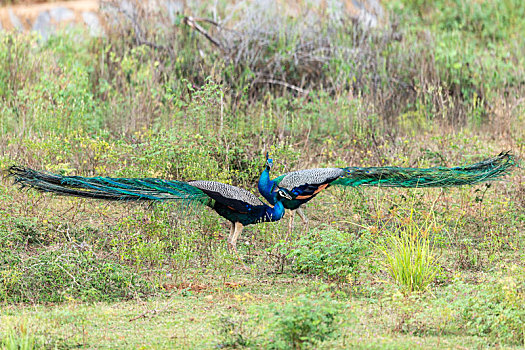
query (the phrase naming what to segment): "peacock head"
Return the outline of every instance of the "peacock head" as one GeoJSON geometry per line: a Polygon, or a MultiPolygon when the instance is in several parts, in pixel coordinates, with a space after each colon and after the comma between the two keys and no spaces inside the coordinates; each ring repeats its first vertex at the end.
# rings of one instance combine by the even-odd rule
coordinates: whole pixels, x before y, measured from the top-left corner
{"type": "Polygon", "coordinates": [[[272,168],[273,164],[273,161],[270,157],[269,159],[269,154],[270,153],[266,152],[266,167],[270,170],[272,168]]]}
{"type": "Polygon", "coordinates": [[[291,200],[293,199],[292,197],[286,190],[279,188],[277,191],[277,200],[280,201],[283,199],[291,200]]]}

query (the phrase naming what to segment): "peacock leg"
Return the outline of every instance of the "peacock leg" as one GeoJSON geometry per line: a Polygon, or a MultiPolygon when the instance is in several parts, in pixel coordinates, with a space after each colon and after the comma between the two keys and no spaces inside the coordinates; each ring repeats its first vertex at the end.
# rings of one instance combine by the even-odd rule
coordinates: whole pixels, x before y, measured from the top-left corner
{"type": "Polygon", "coordinates": [[[301,207],[300,206],[297,210],[298,215],[300,216],[303,221],[304,224],[308,224],[309,221],[301,207]]]}
{"type": "Polygon", "coordinates": [[[236,247],[237,241],[243,229],[243,225],[239,222],[236,222],[234,226],[234,230],[231,243],[232,245],[233,250],[237,253],[237,249],[236,247]]]}
{"type": "Polygon", "coordinates": [[[288,238],[291,234],[293,227],[294,222],[295,210],[291,210],[290,213],[290,218],[288,226],[288,230],[286,240],[288,239],[288,238]]]}
{"type": "Polygon", "coordinates": [[[305,226],[305,232],[308,228],[309,220],[306,216],[304,212],[300,206],[297,210],[298,215],[300,216],[305,226]]]}
{"type": "Polygon", "coordinates": [[[227,244],[229,252],[230,251],[234,250],[233,243],[233,238],[235,231],[235,223],[232,222],[231,225],[230,233],[227,239],[227,244]]]}
{"type": "Polygon", "coordinates": [[[241,223],[237,222],[234,225],[234,232],[232,237],[231,244],[232,248],[236,255],[242,265],[242,269],[246,270],[244,271],[248,271],[250,270],[245,264],[242,260],[239,255],[236,247],[237,241],[243,229],[243,225],[241,223]]]}

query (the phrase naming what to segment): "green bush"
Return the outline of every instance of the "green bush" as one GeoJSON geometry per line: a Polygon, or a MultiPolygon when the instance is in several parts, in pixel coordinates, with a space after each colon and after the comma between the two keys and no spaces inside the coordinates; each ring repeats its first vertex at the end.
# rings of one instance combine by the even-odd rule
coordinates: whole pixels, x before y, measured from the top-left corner
{"type": "Polygon", "coordinates": [[[0,267],[0,299],[9,302],[59,302],[77,299],[84,301],[107,301],[133,298],[137,294],[144,294],[152,291],[151,285],[128,267],[117,263],[106,257],[98,256],[93,251],[85,251],[80,247],[52,247],[35,255],[22,258],[18,255],[12,255],[9,259],[5,259],[0,267]]]}
{"type": "Polygon", "coordinates": [[[285,305],[274,305],[273,309],[274,317],[269,328],[273,335],[266,337],[265,348],[274,349],[303,349],[315,345],[333,336],[335,331],[334,323],[339,312],[338,306],[334,300],[327,295],[319,296],[301,295],[285,305]]]}
{"type": "Polygon", "coordinates": [[[323,229],[315,229],[308,234],[297,241],[296,248],[289,253],[288,258],[293,258],[293,268],[299,272],[319,275],[330,280],[336,281],[340,283],[351,281],[356,276],[359,271],[359,267],[363,257],[369,254],[369,250],[366,241],[356,238],[351,234],[331,228],[325,228],[323,229]]]}
{"type": "Polygon", "coordinates": [[[488,337],[493,343],[498,344],[503,343],[508,344],[523,345],[525,340],[525,272],[521,266],[514,266],[506,273],[500,274],[499,278],[480,285],[471,287],[468,293],[468,298],[459,304],[461,312],[460,315],[463,323],[469,334],[488,337]]]}
{"type": "Polygon", "coordinates": [[[256,306],[249,308],[247,314],[233,314],[220,316],[214,323],[217,334],[217,348],[281,349],[297,349],[314,348],[320,343],[336,335],[336,322],[340,311],[340,304],[327,293],[318,294],[304,294],[296,296],[284,304],[271,304],[267,306],[256,306]]]}
{"type": "Polygon", "coordinates": [[[507,40],[515,38],[520,28],[523,29],[523,22],[519,20],[525,15],[525,4],[519,0],[491,1],[484,1],[472,0],[468,1],[456,0],[444,1],[440,7],[443,11],[436,11],[436,16],[441,28],[447,30],[451,30],[460,29],[464,31],[470,32],[482,39],[488,41],[494,41],[507,40]]]}

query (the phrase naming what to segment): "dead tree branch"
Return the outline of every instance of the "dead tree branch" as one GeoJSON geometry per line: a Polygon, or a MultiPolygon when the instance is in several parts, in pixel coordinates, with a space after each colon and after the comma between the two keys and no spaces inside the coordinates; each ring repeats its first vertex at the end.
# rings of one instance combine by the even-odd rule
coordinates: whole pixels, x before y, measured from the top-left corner
{"type": "Polygon", "coordinates": [[[215,22],[211,20],[203,19],[196,19],[191,16],[186,16],[183,20],[184,23],[201,34],[208,39],[211,43],[217,47],[222,51],[224,51],[224,47],[223,46],[218,40],[214,38],[202,27],[196,22],[201,21],[205,21],[212,24],[216,26],[218,26],[219,25],[215,22]]]}

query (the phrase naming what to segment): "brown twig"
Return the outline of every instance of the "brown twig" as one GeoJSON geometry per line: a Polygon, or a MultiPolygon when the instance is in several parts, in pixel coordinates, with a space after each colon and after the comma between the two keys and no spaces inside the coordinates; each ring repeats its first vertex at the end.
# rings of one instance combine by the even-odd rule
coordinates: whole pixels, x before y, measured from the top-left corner
{"type": "Polygon", "coordinates": [[[141,314],[130,319],[129,322],[131,322],[137,320],[141,318],[146,318],[149,314],[154,315],[166,310],[167,309],[174,304],[174,300],[173,300],[167,304],[163,307],[159,309],[148,310],[141,314]]]}
{"type": "Polygon", "coordinates": [[[202,19],[196,19],[191,16],[186,16],[183,20],[184,23],[204,36],[213,44],[219,48],[220,50],[224,51],[224,49],[220,42],[216,39],[211,36],[206,30],[197,23],[197,21],[205,21],[214,25],[218,26],[219,25],[215,22],[210,20],[202,19]]]}
{"type": "Polygon", "coordinates": [[[167,47],[149,41],[144,38],[143,31],[139,24],[137,20],[137,15],[135,11],[129,12],[111,2],[103,2],[104,5],[112,7],[119,13],[120,13],[130,21],[133,27],[135,34],[135,41],[138,46],[144,45],[158,50],[164,50],[169,51],[167,47]]]}
{"type": "Polygon", "coordinates": [[[287,82],[273,79],[257,79],[253,81],[253,84],[258,84],[256,83],[263,84],[269,84],[280,85],[292,90],[296,91],[302,94],[306,95],[310,92],[309,91],[288,83],[287,82]]]}

